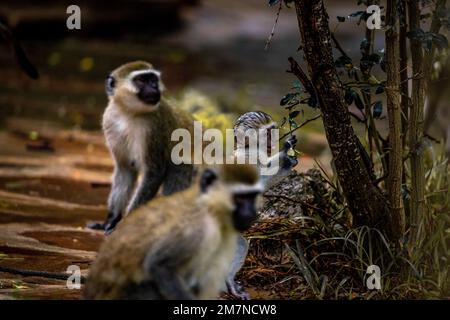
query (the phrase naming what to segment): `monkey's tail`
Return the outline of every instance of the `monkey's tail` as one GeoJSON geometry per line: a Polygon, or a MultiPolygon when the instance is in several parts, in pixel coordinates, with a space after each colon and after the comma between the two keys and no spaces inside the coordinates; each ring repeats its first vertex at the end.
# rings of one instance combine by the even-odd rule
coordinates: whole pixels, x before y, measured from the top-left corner
{"type": "MultiPolygon", "coordinates": [[[[42,271],[29,270],[4,267],[0,266],[0,272],[15,274],[23,276],[34,276],[47,278],[61,280],[67,280],[70,275],[70,274],[54,272],[42,271]]],[[[83,285],[86,281],[86,277],[82,276],[80,277],[80,281],[83,285]]]]}

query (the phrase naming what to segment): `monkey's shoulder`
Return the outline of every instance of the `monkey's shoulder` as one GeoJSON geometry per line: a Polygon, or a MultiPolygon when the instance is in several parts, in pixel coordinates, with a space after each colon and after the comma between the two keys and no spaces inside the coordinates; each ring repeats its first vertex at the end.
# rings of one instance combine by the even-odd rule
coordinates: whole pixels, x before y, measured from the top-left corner
{"type": "Polygon", "coordinates": [[[188,129],[189,131],[193,132],[194,122],[194,117],[189,113],[187,111],[180,108],[172,102],[170,102],[165,99],[161,103],[160,110],[164,121],[163,124],[169,126],[173,130],[180,128],[188,129]]]}

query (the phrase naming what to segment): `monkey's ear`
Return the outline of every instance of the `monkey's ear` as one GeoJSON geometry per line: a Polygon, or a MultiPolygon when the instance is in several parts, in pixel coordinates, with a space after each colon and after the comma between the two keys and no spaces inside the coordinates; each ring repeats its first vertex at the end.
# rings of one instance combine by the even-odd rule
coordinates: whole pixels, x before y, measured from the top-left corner
{"type": "Polygon", "coordinates": [[[112,96],[114,93],[115,84],[115,80],[113,76],[109,75],[108,76],[106,79],[105,84],[106,93],[108,96],[112,96]]]}
{"type": "Polygon", "coordinates": [[[203,173],[200,180],[200,188],[201,192],[206,192],[211,185],[216,181],[218,177],[216,172],[214,170],[210,169],[206,169],[203,173]]]}

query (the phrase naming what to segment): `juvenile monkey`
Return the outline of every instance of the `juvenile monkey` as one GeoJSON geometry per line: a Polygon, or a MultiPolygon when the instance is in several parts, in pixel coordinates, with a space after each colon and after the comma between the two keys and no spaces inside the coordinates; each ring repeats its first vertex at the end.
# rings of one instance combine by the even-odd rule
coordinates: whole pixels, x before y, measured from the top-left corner
{"type": "Polygon", "coordinates": [[[162,184],[163,194],[168,195],[187,188],[191,183],[194,167],[190,164],[175,165],[171,160],[171,150],[174,144],[171,140],[171,134],[175,129],[182,128],[188,129],[193,134],[193,118],[187,113],[170,106],[162,97],[163,85],[160,74],[151,64],[143,61],[136,61],[122,65],[111,73],[106,79],[106,92],[110,100],[103,116],[103,129],[107,144],[114,161],[114,170],[111,190],[108,201],[108,215],[104,224],[95,223],[88,226],[94,229],[104,229],[107,234],[111,232],[122,217],[154,197],[162,184]]]}
{"type": "MultiPolygon", "coordinates": [[[[241,115],[237,120],[234,126],[236,145],[235,156],[242,152],[247,158],[251,152],[256,152],[259,150],[251,150],[248,141],[245,137],[247,133],[251,130],[258,132],[258,130],[264,130],[267,132],[259,137],[267,136],[267,145],[259,144],[256,148],[267,147],[267,153],[270,157],[266,164],[258,163],[260,173],[264,167],[269,167],[275,163],[280,167],[271,175],[261,175],[262,184],[266,190],[277,181],[289,173],[298,162],[294,155],[290,155],[290,151],[294,150],[297,140],[295,134],[287,139],[282,150],[273,156],[274,147],[271,143],[271,129],[277,129],[277,125],[270,115],[261,111],[252,111],[241,115]]],[[[247,293],[236,283],[235,279],[236,275],[244,263],[248,252],[249,245],[247,240],[240,234],[238,241],[236,250],[226,282],[227,292],[238,298],[245,299],[249,298],[247,293]]]]}
{"type": "Polygon", "coordinates": [[[194,185],[188,189],[167,197],[160,197],[140,207],[122,222],[103,244],[96,259],[90,269],[84,292],[84,298],[89,299],[215,299],[222,288],[235,250],[239,232],[248,229],[256,218],[255,199],[262,190],[257,170],[253,165],[223,165],[215,169],[206,169],[201,176],[199,185],[194,185]]]}
{"type": "Polygon", "coordinates": [[[270,115],[262,111],[252,111],[244,114],[239,117],[234,126],[236,145],[235,155],[243,154],[247,159],[253,153],[257,153],[261,147],[265,147],[269,157],[266,163],[258,162],[258,166],[261,172],[263,168],[268,168],[276,164],[280,167],[269,175],[262,175],[263,182],[267,188],[277,180],[288,174],[291,170],[298,162],[294,152],[291,156],[297,140],[295,135],[290,136],[285,142],[282,150],[274,155],[275,145],[272,144],[271,130],[278,128],[276,123],[270,115]],[[249,144],[248,136],[250,132],[254,134],[258,134],[258,143],[254,149],[249,144]],[[266,141],[259,141],[259,138],[267,137],[266,141]],[[264,133],[259,136],[260,129],[264,133]]]}

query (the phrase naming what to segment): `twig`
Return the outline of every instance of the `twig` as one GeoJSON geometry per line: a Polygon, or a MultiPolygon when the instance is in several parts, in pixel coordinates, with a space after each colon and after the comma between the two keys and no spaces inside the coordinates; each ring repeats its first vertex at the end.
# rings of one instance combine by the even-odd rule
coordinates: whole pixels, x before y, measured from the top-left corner
{"type": "MultiPolygon", "coordinates": [[[[365,123],[365,119],[362,119],[354,113],[350,111],[349,112],[350,116],[351,116],[357,120],[357,122],[361,123],[365,123]]],[[[365,117],[365,116],[363,113],[362,115],[365,117]]]]}
{"type": "Polygon", "coordinates": [[[335,45],[335,48],[345,57],[350,59],[351,61],[351,59],[341,46],[337,40],[334,34],[335,33],[331,33],[331,37],[335,45]]]}
{"type": "Polygon", "coordinates": [[[301,128],[311,122],[315,120],[316,120],[321,117],[321,114],[319,114],[311,118],[306,120],[294,129],[289,132],[285,134],[279,139],[280,141],[282,140],[289,135],[295,131],[301,128]]]}
{"type": "Polygon", "coordinates": [[[288,60],[290,64],[290,68],[289,72],[292,72],[299,80],[305,88],[308,93],[313,97],[317,98],[316,90],[315,89],[312,83],[306,74],[302,69],[295,59],[293,57],[289,57],[288,60]]]}
{"type": "Polygon", "coordinates": [[[293,199],[284,195],[276,194],[264,193],[263,196],[266,197],[278,198],[282,199],[295,203],[303,205],[311,209],[316,210],[322,213],[326,216],[332,220],[336,223],[341,223],[332,217],[331,213],[328,212],[322,209],[308,203],[304,201],[300,200],[293,199]]]}
{"type": "Polygon", "coordinates": [[[304,201],[300,200],[293,199],[287,196],[278,194],[264,193],[263,196],[266,197],[278,198],[286,200],[291,202],[300,204],[312,209],[323,212],[324,213],[328,215],[328,213],[324,210],[308,203],[304,201]]]}
{"type": "Polygon", "coordinates": [[[272,28],[271,34],[269,36],[265,44],[265,50],[267,51],[271,42],[272,38],[273,38],[276,26],[277,25],[280,14],[282,7],[282,1],[280,1],[279,7],[276,15],[276,19],[274,24],[272,28]]]}

